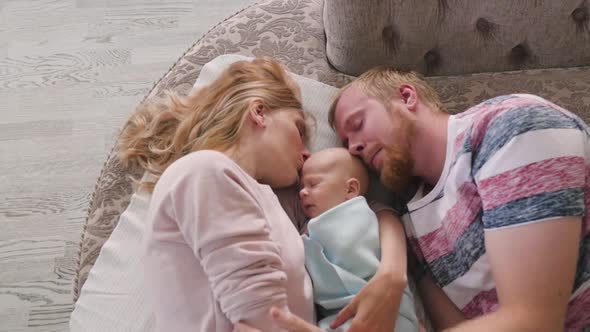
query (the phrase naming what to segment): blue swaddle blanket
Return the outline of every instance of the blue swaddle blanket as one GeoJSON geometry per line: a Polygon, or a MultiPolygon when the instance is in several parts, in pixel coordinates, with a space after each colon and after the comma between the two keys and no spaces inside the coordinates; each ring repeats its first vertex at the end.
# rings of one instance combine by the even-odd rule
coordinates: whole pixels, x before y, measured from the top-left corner
{"type": "MultiPolygon", "coordinates": [[[[380,251],[378,221],[377,217],[368,205],[364,197],[360,196],[343,203],[310,220],[308,224],[308,235],[302,235],[305,247],[305,264],[313,282],[315,302],[332,314],[320,320],[318,324],[321,328],[331,331],[329,325],[337,315],[334,314],[346,306],[376,272],[380,263],[380,251]]],[[[402,297],[399,315],[396,325],[395,332],[418,331],[418,320],[415,314],[413,296],[407,287],[402,297]]],[[[346,331],[350,323],[348,322],[335,331],[346,331]]]]}

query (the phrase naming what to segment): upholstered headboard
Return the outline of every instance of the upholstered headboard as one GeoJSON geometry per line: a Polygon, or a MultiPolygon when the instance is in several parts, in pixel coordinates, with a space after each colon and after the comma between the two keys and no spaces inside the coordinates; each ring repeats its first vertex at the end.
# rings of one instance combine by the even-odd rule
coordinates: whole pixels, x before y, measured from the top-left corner
{"type": "Polygon", "coordinates": [[[590,65],[590,0],[436,0],[426,1],[404,0],[325,0],[324,13],[324,22],[327,40],[327,56],[331,64],[337,69],[348,74],[357,75],[374,66],[382,64],[392,65],[398,68],[415,70],[427,76],[454,75],[478,72],[494,72],[538,68],[572,67],[590,65]]]}

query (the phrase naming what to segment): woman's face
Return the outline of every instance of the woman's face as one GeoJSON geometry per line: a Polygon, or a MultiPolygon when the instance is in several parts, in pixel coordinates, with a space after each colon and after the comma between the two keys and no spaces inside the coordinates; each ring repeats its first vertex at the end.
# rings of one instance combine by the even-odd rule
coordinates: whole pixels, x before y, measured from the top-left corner
{"type": "Polygon", "coordinates": [[[309,157],[310,153],[305,146],[305,140],[307,133],[307,126],[301,110],[293,109],[280,109],[269,112],[268,116],[266,140],[268,151],[264,151],[267,158],[263,159],[263,166],[266,170],[266,174],[264,182],[274,188],[282,188],[292,185],[297,181],[299,173],[305,160],[309,157]]]}

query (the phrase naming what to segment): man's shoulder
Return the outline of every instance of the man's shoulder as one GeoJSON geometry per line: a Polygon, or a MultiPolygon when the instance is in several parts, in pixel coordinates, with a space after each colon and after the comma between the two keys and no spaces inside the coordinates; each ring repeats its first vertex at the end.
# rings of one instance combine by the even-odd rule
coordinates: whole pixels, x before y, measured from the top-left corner
{"type": "Polygon", "coordinates": [[[514,103],[518,105],[525,104],[545,104],[549,102],[545,99],[537,95],[520,93],[518,94],[510,94],[497,96],[486,100],[482,102],[478,105],[490,107],[497,106],[509,106],[514,103]]]}
{"type": "Polygon", "coordinates": [[[488,112],[494,112],[494,110],[529,106],[540,105],[551,105],[558,109],[558,106],[539,96],[530,94],[509,94],[507,95],[501,95],[483,101],[475,105],[460,113],[454,116],[458,118],[464,118],[472,116],[476,118],[488,112]]]}
{"type": "Polygon", "coordinates": [[[485,137],[492,136],[505,139],[521,135],[523,133],[546,129],[583,129],[583,123],[578,117],[557,105],[541,97],[528,94],[514,94],[508,95],[500,96],[487,100],[475,106],[471,111],[472,130],[471,135],[473,147],[477,148],[481,142],[482,144],[485,137]]]}
{"type": "Polygon", "coordinates": [[[500,109],[507,109],[531,107],[536,105],[539,106],[543,105],[548,106],[555,106],[547,100],[539,96],[530,94],[509,94],[507,95],[501,95],[483,101],[471,107],[464,112],[460,113],[459,116],[475,115],[475,119],[479,118],[486,113],[493,112],[500,109]]]}
{"type": "Polygon", "coordinates": [[[476,172],[495,155],[515,160],[520,159],[532,158],[535,154],[540,158],[546,154],[556,154],[565,144],[570,148],[588,143],[588,127],[579,117],[555,104],[540,97],[531,95],[510,95],[498,100],[488,102],[472,119],[470,130],[470,147],[474,157],[472,169],[476,172]],[[495,154],[500,151],[504,152],[495,154]]]}

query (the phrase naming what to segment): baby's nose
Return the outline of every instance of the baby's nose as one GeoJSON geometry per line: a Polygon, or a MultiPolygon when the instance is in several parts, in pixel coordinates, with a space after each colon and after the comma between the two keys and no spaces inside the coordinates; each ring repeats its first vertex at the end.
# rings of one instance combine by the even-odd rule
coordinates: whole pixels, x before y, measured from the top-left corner
{"type": "Polygon", "coordinates": [[[301,198],[307,195],[307,190],[304,188],[302,188],[299,192],[299,194],[301,198]]]}

